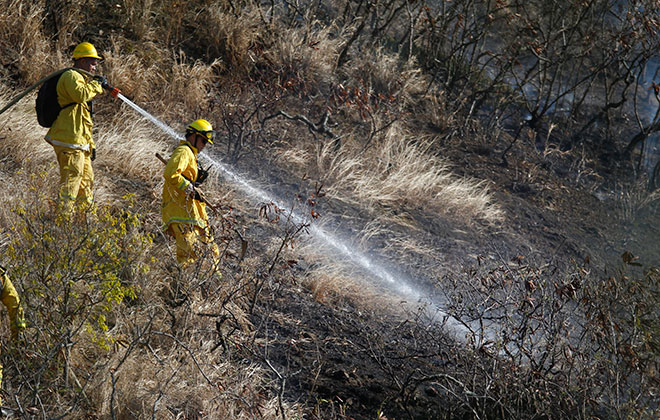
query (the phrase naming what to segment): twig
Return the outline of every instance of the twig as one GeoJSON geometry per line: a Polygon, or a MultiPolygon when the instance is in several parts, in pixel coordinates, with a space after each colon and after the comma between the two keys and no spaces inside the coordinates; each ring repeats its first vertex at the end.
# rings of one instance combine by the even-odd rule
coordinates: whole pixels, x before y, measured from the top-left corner
{"type": "Polygon", "coordinates": [[[286,381],[286,377],[282,376],[275,368],[268,359],[264,359],[270,369],[276,374],[280,381],[280,389],[278,395],[278,404],[280,409],[282,420],[286,420],[286,417],[283,405],[283,397],[285,386],[286,381]]]}
{"type": "Polygon", "coordinates": [[[156,412],[158,404],[163,396],[163,391],[161,390],[160,389],[158,398],[155,401],[153,406],[152,415],[152,420],[156,420],[156,412]]]}
{"type": "Polygon", "coordinates": [[[329,118],[329,113],[325,112],[317,124],[315,124],[306,117],[301,115],[296,115],[292,116],[281,110],[276,113],[266,117],[263,119],[262,124],[266,121],[270,119],[274,118],[278,116],[283,116],[288,119],[305,123],[312,134],[315,132],[326,135],[334,139],[337,139],[337,137],[327,125],[329,118]]]}
{"type": "Polygon", "coordinates": [[[152,334],[164,336],[172,339],[173,340],[188,352],[196,366],[204,378],[205,378],[209,385],[214,385],[212,381],[208,377],[203,370],[195,357],[192,351],[176,337],[170,334],[163,332],[155,331],[151,331],[152,334]]]}

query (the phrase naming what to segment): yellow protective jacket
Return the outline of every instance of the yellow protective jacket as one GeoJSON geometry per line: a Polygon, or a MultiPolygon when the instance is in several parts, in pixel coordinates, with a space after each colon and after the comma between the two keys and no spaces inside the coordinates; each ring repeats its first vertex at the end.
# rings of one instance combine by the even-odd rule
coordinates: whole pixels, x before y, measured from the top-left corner
{"type": "Polygon", "coordinates": [[[2,290],[0,294],[0,300],[7,308],[10,321],[10,328],[13,340],[17,338],[20,331],[24,330],[26,326],[23,310],[20,304],[20,299],[18,294],[12,283],[6,273],[5,269],[0,266],[0,286],[2,290]]]}
{"type": "Polygon", "coordinates": [[[69,70],[62,73],[57,85],[58,102],[63,108],[55,121],[46,134],[46,141],[53,145],[86,151],[90,151],[95,148],[92,136],[92,130],[93,126],[90,101],[97,95],[104,92],[99,82],[75,70],[69,70]],[[73,103],[74,105],[66,106],[73,103]]]}
{"type": "Polygon", "coordinates": [[[162,199],[162,212],[163,230],[171,233],[170,224],[175,223],[188,224],[206,228],[208,219],[204,203],[187,196],[185,191],[188,186],[197,179],[198,174],[197,155],[198,151],[187,141],[183,140],[172,154],[164,170],[164,181],[162,199]]]}

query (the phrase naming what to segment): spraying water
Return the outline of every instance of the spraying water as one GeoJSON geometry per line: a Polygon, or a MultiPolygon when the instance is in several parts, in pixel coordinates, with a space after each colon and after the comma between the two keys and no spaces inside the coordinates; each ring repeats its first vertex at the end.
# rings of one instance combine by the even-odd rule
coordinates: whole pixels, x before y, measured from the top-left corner
{"type": "MultiPolygon", "coordinates": [[[[350,261],[397,293],[414,301],[420,301],[423,297],[419,291],[413,287],[400,275],[395,275],[362,253],[348,246],[346,242],[329,233],[320,227],[312,224],[309,228],[310,233],[324,243],[333,248],[336,252],[350,261]]],[[[250,197],[262,201],[274,203],[278,208],[284,209],[291,214],[292,221],[298,224],[306,221],[302,216],[289,209],[277,199],[261,189],[255,186],[250,182],[225,165],[202,152],[200,156],[212,167],[221,171],[224,177],[237,186],[250,197]]],[[[177,140],[183,140],[183,136],[119,93],[117,97],[154,124],[167,134],[177,140]]],[[[434,315],[444,318],[444,323],[452,329],[459,338],[464,338],[468,331],[466,327],[436,306],[434,315]]]]}
{"type": "Polygon", "coordinates": [[[120,93],[118,93],[117,97],[157,126],[158,127],[167,134],[174,138],[178,140],[182,140],[183,136],[178,133],[170,127],[154,117],[150,114],[120,93]]]}
{"type": "MultiPolygon", "coordinates": [[[[335,250],[358,266],[370,273],[371,275],[384,281],[387,285],[398,293],[414,300],[419,300],[423,296],[399,276],[395,276],[378,264],[374,264],[371,260],[361,253],[352,248],[348,247],[345,242],[324,230],[316,225],[312,224],[309,229],[312,235],[329,245],[335,250]]],[[[222,171],[224,176],[238,186],[250,196],[258,198],[262,201],[271,202],[281,209],[286,209],[286,206],[268,193],[254,186],[243,177],[240,176],[226,166],[205,155],[204,158],[214,167],[222,171]]],[[[292,221],[297,224],[306,222],[302,216],[292,211],[291,213],[292,221]]]]}

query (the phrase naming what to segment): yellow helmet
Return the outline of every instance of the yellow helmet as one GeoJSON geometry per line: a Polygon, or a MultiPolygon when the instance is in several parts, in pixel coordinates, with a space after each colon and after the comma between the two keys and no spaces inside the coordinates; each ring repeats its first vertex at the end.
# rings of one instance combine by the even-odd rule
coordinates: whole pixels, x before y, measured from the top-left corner
{"type": "Polygon", "coordinates": [[[193,133],[198,134],[206,138],[207,142],[213,144],[213,140],[215,136],[215,132],[211,124],[207,120],[201,119],[197,119],[188,126],[186,130],[186,135],[193,133]]]}
{"type": "Polygon", "coordinates": [[[98,55],[96,48],[89,42],[82,42],[76,46],[73,52],[73,59],[76,60],[83,58],[88,58],[86,57],[95,58],[100,60],[104,59],[98,55]]]}

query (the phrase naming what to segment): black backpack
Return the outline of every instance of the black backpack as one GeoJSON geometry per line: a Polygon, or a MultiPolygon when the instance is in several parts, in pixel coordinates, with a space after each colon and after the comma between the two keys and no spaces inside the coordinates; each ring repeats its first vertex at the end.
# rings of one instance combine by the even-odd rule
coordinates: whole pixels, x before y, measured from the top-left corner
{"type": "Polygon", "coordinates": [[[62,74],[61,73],[45,81],[39,89],[36,100],[36,112],[39,125],[46,128],[51,127],[57,118],[61,110],[76,103],[72,103],[62,107],[60,106],[57,99],[57,84],[62,74]]]}

